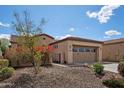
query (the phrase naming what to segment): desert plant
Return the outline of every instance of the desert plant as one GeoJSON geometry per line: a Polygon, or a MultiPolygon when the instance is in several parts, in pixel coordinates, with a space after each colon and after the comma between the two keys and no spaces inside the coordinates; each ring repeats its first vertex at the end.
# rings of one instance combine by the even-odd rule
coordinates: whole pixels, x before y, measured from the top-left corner
{"type": "Polygon", "coordinates": [[[28,57],[24,57],[28,55],[24,54],[25,51],[17,51],[20,49],[11,48],[7,50],[5,54],[5,58],[9,60],[10,61],[10,65],[13,66],[20,66],[20,63],[27,61],[28,61],[27,58],[28,57]]]}
{"type": "Polygon", "coordinates": [[[113,88],[124,88],[124,80],[122,79],[110,79],[106,80],[103,80],[103,84],[108,87],[113,88]]]}
{"type": "Polygon", "coordinates": [[[30,13],[29,13],[26,11],[24,11],[23,14],[25,16],[19,17],[22,16],[18,13],[14,13],[15,21],[13,23],[14,28],[15,26],[16,31],[18,34],[18,38],[17,43],[21,46],[25,46],[29,51],[31,58],[30,56],[31,61],[30,61],[34,67],[34,69],[36,65],[35,64],[35,60],[34,55],[35,57],[35,50],[34,48],[36,44],[36,40],[40,38],[37,37],[37,34],[41,34],[42,32],[42,28],[43,26],[46,22],[43,18],[38,26],[34,25],[33,21],[31,20],[30,13]]]}
{"type": "Polygon", "coordinates": [[[103,74],[104,66],[100,63],[97,63],[93,64],[93,69],[95,73],[99,75],[103,74]]]}
{"type": "Polygon", "coordinates": [[[121,61],[118,66],[118,71],[120,74],[120,75],[124,77],[124,61],[121,61]]]}
{"type": "Polygon", "coordinates": [[[3,67],[8,67],[9,65],[9,60],[5,59],[0,59],[0,69],[5,68],[3,67]]]}
{"type": "Polygon", "coordinates": [[[37,46],[36,45],[35,50],[41,53],[41,65],[44,66],[51,66],[52,65],[50,61],[50,55],[51,57],[50,53],[55,49],[53,47],[49,45],[50,46],[37,46]]]}
{"type": "Polygon", "coordinates": [[[17,49],[11,48],[7,50],[5,54],[5,58],[9,60],[10,62],[11,67],[12,66],[19,65],[18,59],[21,57],[18,56],[18,52],[15,50],[17,49]]]}
{"type": "Polygon", "coordinates": [[[0,71],[0,73],[3,79],[5,79],[11,77],[14,72],[14,68],[10,67],[4,67],[6,68],[2,68],[0,71]]]}
{"type": "Polygon", "coordinates": [[[32,57],[30,52],[27,48],[23,47],[17,47],[16,52],[17,50],[17,59],[19,60],[17,60],[19,64],[20,65],[29,64],[27,66],[30,64],[32,63],[30,63],[32,60],[31,56],[32,57]]]}

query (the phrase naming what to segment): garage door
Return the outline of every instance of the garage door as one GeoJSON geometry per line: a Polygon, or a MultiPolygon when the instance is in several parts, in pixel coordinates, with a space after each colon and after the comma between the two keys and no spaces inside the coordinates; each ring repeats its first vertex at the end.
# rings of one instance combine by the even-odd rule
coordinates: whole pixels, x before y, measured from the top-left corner
{"type": "Polygon", "coordinates": [[[80,62],[78,63],[83,62],[95,62],[96,60],[96,48],[90,47],[82,47],[74,46],[73,49],[73,61],[76,62],[80,62]]]}

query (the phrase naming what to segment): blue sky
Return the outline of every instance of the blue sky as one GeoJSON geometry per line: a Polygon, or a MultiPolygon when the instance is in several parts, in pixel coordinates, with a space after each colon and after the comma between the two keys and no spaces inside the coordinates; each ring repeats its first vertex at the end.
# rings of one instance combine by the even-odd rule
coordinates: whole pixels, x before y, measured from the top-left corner
{"type": "Polygon", "coordinates": [[[69,5],[71,6],[46,6],[40,5],[42,6],[0,6],[0,38],[4,37],[8,37],[11,34],[15,34],[15,31],[13,27],[11,27],[11,24],[13,20],[14,22],[13,12],[15,11],[19,13],[21,13],[26,10],[28,10],[30,13],[33,21],[37,24],[39,23],[41,18],[44,18],[49,21],[48,22],[45,26],[44,25],[43,32],[53,36],[58,39],[61,39],[70,36],[79,36],[79,37],[92,39],[99,40],[106,40],[110,39],[123,38],[124,36],[124,20],[123,22],[124,14],[124,6],[101,6],[93,5],[88,6],[84,5],[80,6],[79,5],[75,6],[69,5]]]}

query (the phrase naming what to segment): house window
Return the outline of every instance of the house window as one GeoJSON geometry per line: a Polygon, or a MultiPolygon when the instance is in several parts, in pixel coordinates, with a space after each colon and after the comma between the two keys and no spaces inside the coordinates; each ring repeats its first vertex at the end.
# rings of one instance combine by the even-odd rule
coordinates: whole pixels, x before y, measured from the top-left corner
{"type": "Polygon", "coordinates": [[[90,52],[90,49],[89,48],[85,48],[85,52],[90,52]]]}
{"type": "Polygon", "coordinates": [[[73,52],[78,52],[78,48],[73,48],[73,52]]]}
{"type": "Polygon", "coordinates": [[[46,38],[43,38],[44,41],[46,38]]]}
{"type": "Polygon", "coordinates": [[[85,52],[85,48],[79,48],[79,52],[85,52]]]}
{"type": "Polygon", "coordinates": [[[57,48],[58,48],[58,44],[56,44],[52,47],[57,48]]]}

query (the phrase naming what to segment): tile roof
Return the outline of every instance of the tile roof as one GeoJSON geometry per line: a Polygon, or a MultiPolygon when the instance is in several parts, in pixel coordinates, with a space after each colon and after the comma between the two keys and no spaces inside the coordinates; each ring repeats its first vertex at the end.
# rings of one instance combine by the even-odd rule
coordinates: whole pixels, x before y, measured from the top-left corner
{"type": "Polygon", "coordinates": [[[124,43],[124,38],[119,38],[121,39],[116,39],[104,41],[104,44],[113,44],[120,43],[124,43]]]}
{"type": "Polygon", "coordinates": [[[91,42],[98,43],[102,43],[104,42],[100,41],[88,39],[77,37],[68,37],[60,40],[58,40],[54,42],[50,43],[50,45],[64,41],[69,40],[82,41],[91,42]]]}

